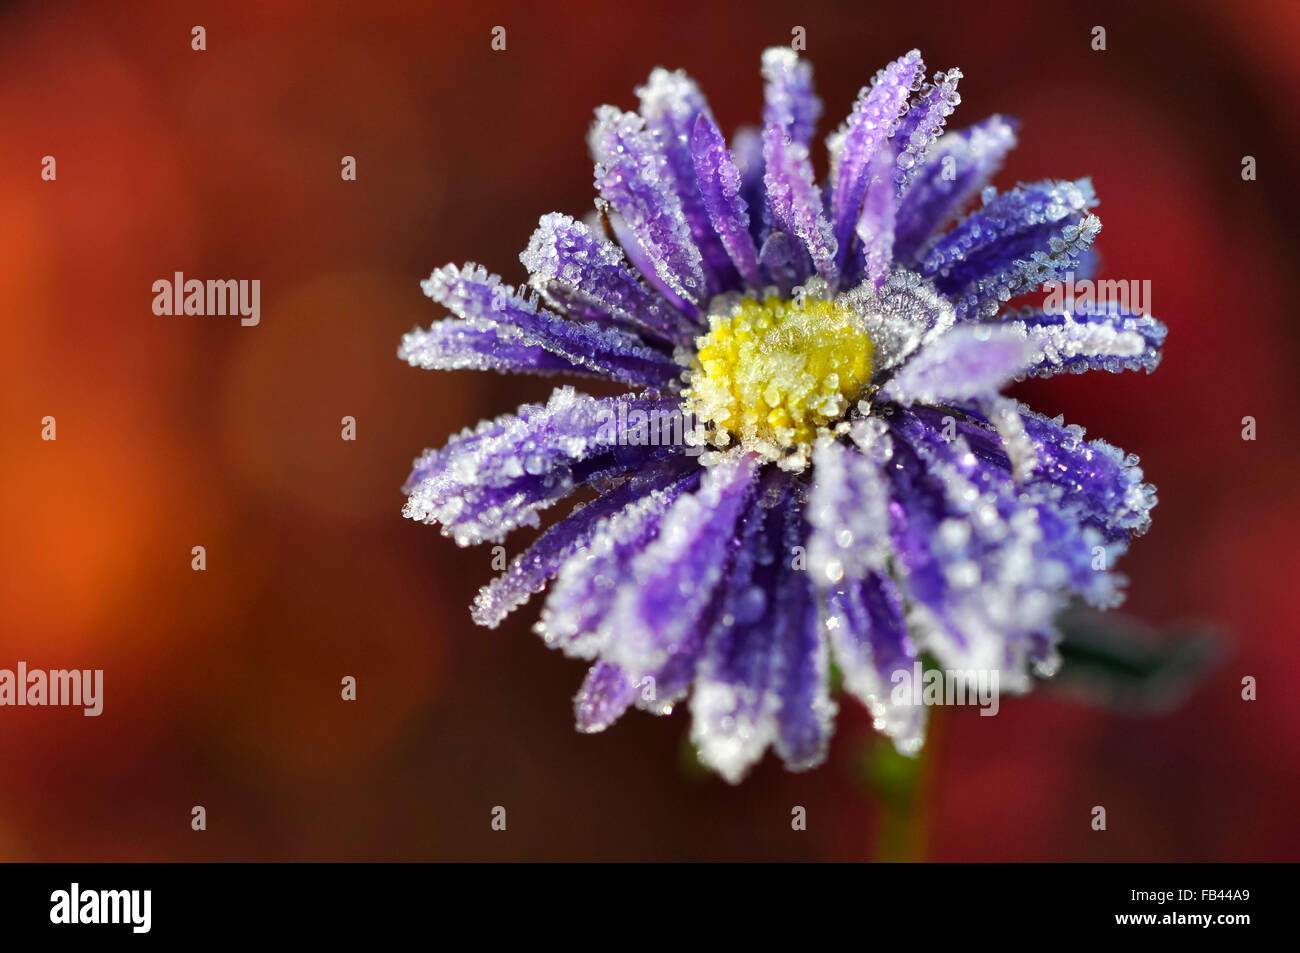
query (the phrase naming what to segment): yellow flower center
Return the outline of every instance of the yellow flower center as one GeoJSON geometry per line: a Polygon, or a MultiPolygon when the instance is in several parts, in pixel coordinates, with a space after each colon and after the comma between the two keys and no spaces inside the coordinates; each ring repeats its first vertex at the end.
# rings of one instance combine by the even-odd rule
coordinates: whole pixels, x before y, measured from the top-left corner
{"type": "Polygon", "coordinates": [[[728,446],[733,439],[776,460],[793,451],[805,458],[817,435],[843,416],[868,383],[872,367],[872,343],[852,310],[827,300],[789,301],[770,295],[760,302],[750,297],[710,314],[710,332],[697,340],[698,349],[683,396],[688,410],[702,423],[713,425],[708,439],[716,446],[728,446]]]}

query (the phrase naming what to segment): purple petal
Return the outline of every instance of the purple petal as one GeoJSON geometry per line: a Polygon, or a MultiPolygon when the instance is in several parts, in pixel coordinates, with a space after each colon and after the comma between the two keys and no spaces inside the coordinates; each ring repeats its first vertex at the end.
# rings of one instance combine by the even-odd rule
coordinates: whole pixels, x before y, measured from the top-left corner
{"type": "Polygon", "coordinates": [[[696,478],[698,467],[692,463],[686,471],[680,461],[670,462],[633,475],[623,483],[589,503],[580,505],[561,521],[550,527],[525,551],[516,556],[503,573],[481,589],[475,598],[471,613],[476,624],[494,628],[512,611],[527,602],[535,592],[540,592],[566,561],[589,546],[595,534],[602,530],[604,522],[636,500],[655,490],[666,490],[670,497],[684,489],[686,481],[696,478]]]}
{"type": "Polygon", "coordinates": [[[647,262],[645,277],[673,302],[693,316],[707,291],[701,253],[694,241],[671,170],[654,137],[645,129],[643,117],[607,106],[597,109],[597,118],[589,134],[589,147],[595,162],[595,184],[601,196],[618,212],[621,222],[619,239],[634,261],[631,245],[637,246],[647,262]]]}
{"type": "Polygon", "coordinates": [[[891,451],[887,435],[880,432],[884,425],[876,420],[858,423],[856,437],[869,448],[863,451],[834,440],[824,440],[815,447],[813,457],[813,482],[809,495],[807,513],[812,529],[808,541],[808,568],[812,579],[822,586],[833,585],[845,576],[861,578],[870,571],[882,569],[889,552],[889,486],[881,470],[891,451]]]}
{"type": "Polygon", "coordinates": [[[436,271],[421,284],[429,297],[465,320],[492,321],[499,335],[520,344],[540,347],[591,372],[605,375],[630,384],[660,388],[671,387],[680,376],[680,368],[669,356],[647,346],[635,335],[613,328],[572,322],[539,308],[531,297],[519,293],[479,266],[468,264],[461,269],[448,265],[436,271]]]}
{"type": "Polygon", "coordinates": [[[795,237],[769,225],[765,230],[767,236],[760,250],[759,255],[762,266],[782,295],[789,296],[795,286],[804,280],[813,271],[807,251],[795,237]]]}
{"type": "Polygon", "coordinates": [[[725,611],[726,597],[725,576],[723,582],[716,586],[706,606],[698,615],[663,663],[642,676],[643,691],[636,701],[638,707],[659,715],[671,714],[676,703],[687,695],[696,678],[705,638],[725,611]]]}
{"type": "Polygon", "coordinates": [[[765,81],[763,121],[765,125],[781,126],[795,143],[808,145],[822,111],[822,103],[814,91],[811,63],[801,60],[791,47],[774,47],[763,51],[761,72],[765,81]]]}
{"type": "Polygon", "coordinates": [[[789,505],[790,493],[781,474],[773,468],[763,474],[764,492],[742,517],[732,560],[722,584],[724,607],[706,638],[692,699],[692,739],[702,761],[736,784],[777,737],[777,713],[782,705],[773,682],[777,632],[775,623],[778,607],[776,581],[782,566],[788,564],[792,555],[783,549],[784,514],[782,504],[789,505]]]}
{"type": "Polygon", "coordinates": [[[925,607],[930,617],[945,623],[948,587],[942,567],[930,545],[938,537],[939,527],[948,511],[941,492],[928,478],[921,460],[907,443],[894,440],[892,465],[886,472],[891,482],[891,548],[894,553],[893,577],[911,601],[925,607]]]}
{"type": "Polygon", "coordinates": [[[799,239],[809,255],[819,275],[833,287],[837,283],[836,242],[830,224],[823,215],[821,194],[814,182],[811,164],[806,146],[790,141],[780,126],[768,125],[764,132],[765,185],[774,225],[799,239]]]}
{"type": "Polygon", "coordinates": [[[900,265],[911,265],[941,228],[956,219],[963,206],[987,184],[1016,143],[1015,123],[1001,116],[995,115],[967,129],[949,133],[940,138],[901,201],[898,213],[893,257],[900,265]]]}
{"type": "Polygon", "coordinates": [[[876,287],[881,285],[892,268],[897,209],[896,189],[890,175],[895,154],[887,141],[873,155],[869,164],[868,183],[855,233],[863,248],[861,260],[845,263],[846,284],[855,282],[860,273],[876,287]]]}
{"type": "Polygon", "coordinates": [[[1097,203],[1088,179],[1075,182],[1049,182],[1026,186],[995,196],[987,189],[985,206],[969,216],[929,249],[922,264],[922,273],[932,278],[939,290],[953,299],[959,319],[992,317],[1003,303],[1071,270],[1081,252],[1094,241],[1100,229],[1100,220],[1086,211],[1097,203]]]}
{"type": "Polygon", "coordinates": [[[1102,304],[1097,314],[1032,312],[1004,322],[1004,326],[1015,328],[1024,332],[1035,348],[1028,372],[1036,376],[1047,377],[1061,372],[1080,373],[1090,370],[1117,372],[1128,370],[1153,371],[1159,363],[1167,330],[1161,322],[1150,316],[1132,313],[1118,304],[1102,304]]]}
{"type": "Polygon", "coordinates": [[[619,584],[624,580],[633,558],[658,536],[664,515],[680,496],[694,487],[702,471],[699,467],[682,481],[637,499],[600,524],[587,543],[562,564],[555,585],[534,628],[549,646],[563,649],[567,654],[590,658],[600,653],[599,626],[613,605],[619,584]]]}
{"type": "Polygon", "coordinates": [[[744,126],[737,130],[731,139],[731,148],[740,177],[740,195],[749,211],[751,239],[760,247],[766,236],[766,195],[764,185],[763,141],[761,130],[751,126],[744,126]]]}
{"type": "MultiPolygon", "coordinates": [[[[1026,437],[1032,444],[1033,470],[1023,482],[1023,489],[1044,500],[1074,525],[1096,527],[1108,543],[1127,543],[1131,536],[1144,534],[1150,523],[1150,509],[1156,504],[1155,488],[1145,482],[1137,459],[1100,440],[1085,441],[1085,431],[1077,425],[1064,425],[1060,418],[1050,420],[1017,403],[1016,410],[1026,437]]],[[[912,406],[905,417],[913,427],[923,424],[931,432],[924,438],[934,444],[938,438],[947,442],[946,427],[955,424],[957,434],[967,443],[976,457],[994,473],[1006,475],[1012,471],[1003,437],[977,409],[965,408],[960,414],[946,409],[912,406]]]]}
{"type": "Polygon", "coordinates": [[[788,505],[783,543],[777,562],[779,575],[774,606],[778,626],[773,683],[780,704],[777,713],[776,750],[791,771],[808,770],[822,763],[827,753],[836,707],[829,695],[829,659],[828,642],[821,615],[820,597],[806,571],[793,568],[788,555],[805,540],[805,529],[796,506],[788,505]]]}
{"type": "Polygon", "coordinates": [[[538,513],[581,486],[603,477],[618,475],[658,457],[681,451],[676,447],[631,445],[622,423],[640,414],[679,412],[676,401],[647,398],[593,398],[566,387],[555,390],[546,405],[524,405],[515,413],[481,424],[478,431],[463,435],[418,460],[405,488],[409,495],[403,514],[409,518],[443,525],[443,532],[462,546],[498,540],[522,525],[539,525],[538,513]]]}
{"type": "Polygon", "coordinates": [[[957,326],[923,349],[900,369],[882,390],[884,396],[902,403],[933,403],[944,400],[961,400],[994,393],[1018,375],[1023,374],[1034,358],[1034,347],[1022,332],[1002,326],[965,324],[957,326]]]}
{"type": "Polygon", "coordinates": [[[722,610],[706,639],[692,704],[692,736],[702,760],[735,784],[772,742],[791,770],[811,769],[824,759],[836,705],[829,698],[828,653],[818,599],[806,572],[795,566],[793,555],[805,539],[806,530],[789,476],[773,468],[764,474],[762,504],[751,507],[742,519],[735,555],[721,588],[725,593],[722,610]]]}
{"type": "Polygon", "coordinates": [[[934,83],[918,94],[914,103],[900,121],[894,136],[897,157],[895,179],[898,195],[903,195],[922,168],[929,149],[941,131],[948,117],[961,100],[956,88],[963,75],[959,69],[952,69],[945,73],[936,74],[934,83]]]}
{"type": "Polygon", "coordinates": [[[846,580],[829,597],[828,633],[835,660],[842,674],[845,689],[860,700],[872,715],[875,728],[890,737],[900,752],[914,755],[923,745],[926,714],[924,706],[915,704],[910,699],[895,699],[896,673],[902,671],[913,679],[919,655],[907,631],[901,595],[893,581],[884,573],[872,573],[860,580],[846,580]]]}
{"type": "Polygon", "coordinates": [[[745,200],[740,194],[741,180],[740,174],[720,132],[708,116],[700,115],[696,121],[691,143],[697,180],[710,220],[742,278],[754,289],[762,288],[763,282],[759,269],[757,251],[749,230],[750,223],[745,200]]]}
{"type": "Polygon", "coordinates": [[[652,72],[646,85],[636,89],[646,126],[667,160],[667,168],[673,179],[693,241],[700,250],[711,293],[716,293],[734,285],[736,274],[726,250],[715,231],[697,181],[690,137],[700,117],[713,121],[706,102],[696,83],[680,70],[673,72],[658,68],[652,72]]]}
{"type": "Polygon", "coordinates": [[[575,717],[577,729],[585,733],[594,733],[604,730],[620,717],[634,701],[641,689],[636,680],[618,666],[604,661],[597,661],[590,669],[574,700],[575,717]]]}
{"type": "Polygon", "coordinates": [[[759,460],[752,454],[735,453],[707,468],[699,492],[679,498],[665,516],[659,537],[634,559],[628,574],[629,583],[620,589],[613,610],[601,627],[608,632],[605,657],[638,675],[660,668],[693,630],[694,622],[707,607],[713,591],[723,573],[737,520],[752,498],[759,460]]]}
{"type": "Polygon", "coordinates": [[[1035,443],[1040,464],[1034,480],[1057,488],[1057,505],[1081,519],[1099,526],[1112,541],[1145,534],[1151,523],[1150,511],[1157,501],[1155,487],[1144,481],[1138,459],[1099,439],[1086,440],[1083,428],[1076,425],[1065,425],[1060,417],[1053,420],[1026,410],[1021,410],[1026,430],[1035,443]]]}
{"type": "MultiPolygon", "coordinates": [[[[1004,688],[1015,691],[1028,688],[1027,663],[1041,655],[1039,637],[1052,631],[1054,617],[1073,593],[1105,606],[1118,602],[1120,579],[1103,567],[1092,566],[1094,546],[1105,550],[1098,530],[1076,523],[1058,505],[1054,496],[1033,485],[1022,487],[1010,478],[1006,456],[975,451],[980,442],[969,440],[970,426],[955,435],[945,434],[937,410],[919,411],[900,410],[891,420],[897,443],[905,443],[920,456],[928,483],[943,490],[943,517],[927,540],[932,556],[946,577],[942,623],[924,636],[924,647],[957,667],[996,668],[1002,671],[1004,688]]],[[[999,439],[985,430],[982,439],[999,439]]]]}
{"type": "Polygon", "coordinates": [[[552,374],[562,372],[593,376],[604,376],[588,368],[581,367],[538,346],[520,343],[513,335],[504,332],[494,322],[477,319],[467,320],[453,318],[433,323],[428,329],[415,329],[404,336],[398,351],[398,357],[415,367],[440,370],[471,369],[518,373],[552,374]]]}
{"type": "Polygon", "coordinates": [[[907,106],[909,94],[922,76],[924,65],[917,50],[912,50],[879,72],[874,79],[871,87],[862,89],[845,126],[835,138],[837,144],[831,203],[831,218],[838,249],[838,263],[842,264],[846,259],[868,183],[868,172],[872,156],[892,133],[907,106]]]}
{"type": "Polygon", "coordinates": [[[530,273],[532,286],[550,301],[579,317],[605,320],[641,331],[647,331],[676,343],[688,343],[694,326],[659,296],[647,289],[625,265],[624,255],[616,245],[569,216],[554,213],[543,216],[520,260],[530,273]]]}
{"type": "Polygon", "coordinates": [[[601,660],[592,666],[575,700],[575,713],[578,730],[589,733],[604,730],[633,705],[660,715],[671,714],[675,701],[684,695],[694,677],[698,652],[696,648],[679,651],[659,670],[635,678],[617,664],[601,660]]]}

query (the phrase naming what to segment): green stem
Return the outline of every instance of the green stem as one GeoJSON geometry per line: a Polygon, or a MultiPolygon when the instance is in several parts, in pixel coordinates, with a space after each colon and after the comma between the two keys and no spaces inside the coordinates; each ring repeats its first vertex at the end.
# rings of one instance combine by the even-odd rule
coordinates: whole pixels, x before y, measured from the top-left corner
{"type": "Polygon", "coordinates": [[[939,737],[938,708],[931,708],[927,742],[916,758],[898,754],[889,740],[882,737],[875,738],[865,758],[865,781],[874,794],[877,807],[877,835],[873,859],[879,862],[921,862],[928,857],[930,795],[939,737]]]}

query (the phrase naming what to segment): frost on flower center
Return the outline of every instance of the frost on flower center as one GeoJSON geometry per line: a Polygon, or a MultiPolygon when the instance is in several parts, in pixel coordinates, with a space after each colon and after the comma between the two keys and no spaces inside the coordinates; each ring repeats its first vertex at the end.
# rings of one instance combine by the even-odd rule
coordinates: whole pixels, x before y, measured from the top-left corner
{"type": "Polygon", "coordinates": [[[824,299],[786,300],[771,294],[763,299],[730,297],[715,299],[709,315],[710,332],[697,339],[697,350],[683,394],[687,410],[709,428],[706,437],[716,447],[726,447],[734,439],[772,459],[806,458],[818,434],[842,417],[856,401],[871,377],[873,345],[853,310],[824,299]]]}

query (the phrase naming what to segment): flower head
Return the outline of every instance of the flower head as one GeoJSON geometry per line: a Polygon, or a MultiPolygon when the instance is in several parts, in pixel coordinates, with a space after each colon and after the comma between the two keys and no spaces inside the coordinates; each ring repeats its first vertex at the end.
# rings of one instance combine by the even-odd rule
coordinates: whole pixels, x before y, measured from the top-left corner
{"type": "Polygon", "coordinates": [[[1089,273],[1099,224],[1090,182],[1043,181],[998,193],[987,184],[1015,142],[1015,123],[997,115],[960,132],[940,133],[958,100],[956,69],[927,80],[916,50],[880,70],[828,143],[831,171],[819,189],[807,149],[820,109],[808,65],[786,48],[763,54],[764,127],[724,140],[698,87],[681,72],[653,71],[634,114],[602,106],[589,135],[599,196],[591,222],[545,214],[522,256],[531,287],[518,292],[474,264],[434,271],[423,289],[455,316],[406,335],[398,354],[414,366],[597,376],[628,385],[628,396],[598,399],[562,386],[547,401],[482,423],[415,460],[404,515],[441,526],[460,546],[499,541],[583,487],[597,493],[544,532],[476,597],[472,617],[487,627],[550,586],[537,629],[549,645],[594,662],[574,702],[579,729],[598,732],[634,706],[665,714],[689,695],[693,737],[703,761],[735,781],[772,745],[794,770],[824,759],[837,706],[830,694],[830,662],[901,751],[917,751],[924,738],[925,709],[892,684],[924,654],[950,669],[998,672],[1002,688],[1020,692],[1057,665],[1055,615],[1071,598],[1111,607],[1123,597],[1113,560],[1148,526],[1155,496],[1133,457],[999,393],[1012,380],[1067,371],[1155,369],[1166,329],[1155,319],[1111,304],[1081,312],[1004,306],[1050,281],[1089,273]]]}

